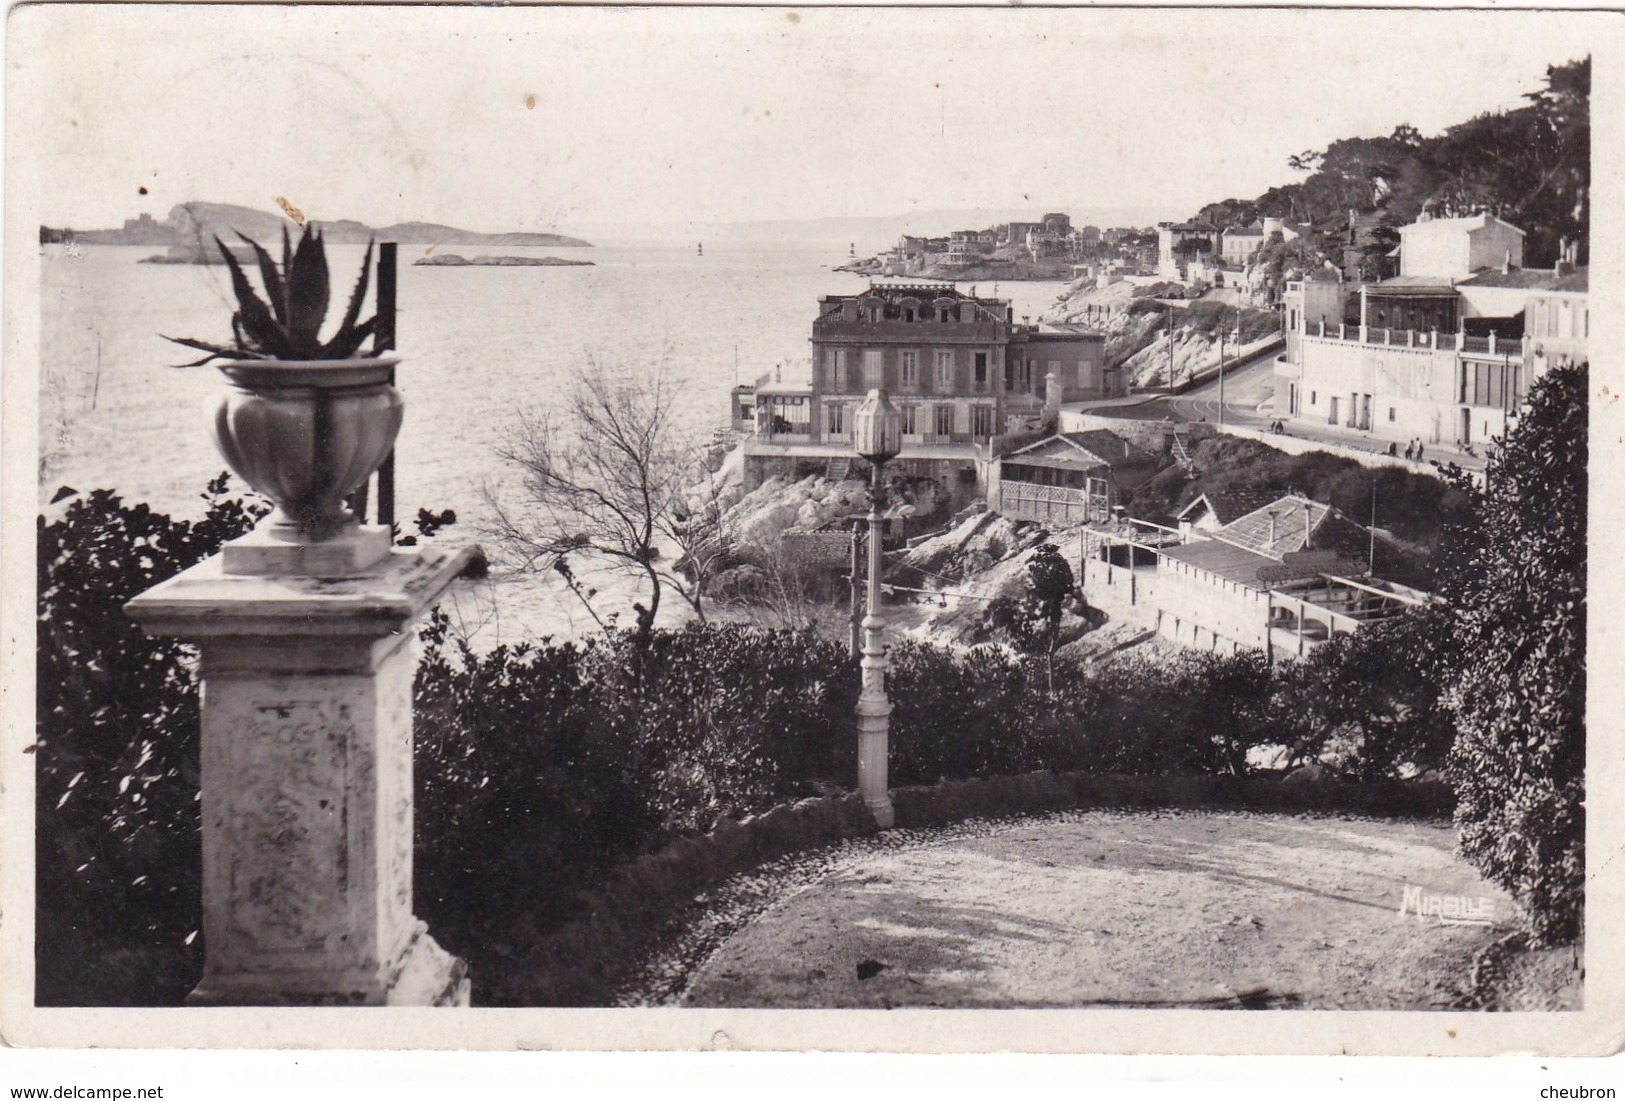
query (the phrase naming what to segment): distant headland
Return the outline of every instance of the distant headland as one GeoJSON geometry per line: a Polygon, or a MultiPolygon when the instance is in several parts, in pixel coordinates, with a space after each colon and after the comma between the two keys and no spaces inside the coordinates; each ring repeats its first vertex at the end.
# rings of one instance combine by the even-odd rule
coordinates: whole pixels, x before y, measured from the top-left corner
{"type": "Polygon", "coordinates": [[[491,266],[506,267],[529,266],[594,266],[592,261],[562,259],[549,256],[538,257],[503,255],[478,255],[471,259],[452,253],[436,253],[414,260],[414,266],[447,266],[451,267],[474,266],[491,266]]]}
{"type": "MultiPolygon", "coordinates": [[[[176,205],[163,220],[147,214],[125,221],[121,228],[88,230],[40,226],[41,244],[72,242],[83,244],[153,246],[171,250],[160,263],[211,262],[203,257],[204,252],[214,252],[212,238],[216,236],[229,243],[235,243],[237,232],[264,243],[277,238],[290,221],[282,214],[242,206],[194,201],[176,205]]],[[[351,219],[318,222],[328,244],[364,244],[371,240],[390,240],[409,245],[568,248],[593,246],[588,241],[553,233],[519,232],[483,233],[435,223],[412,221],[375,228],[351,219]]]]}

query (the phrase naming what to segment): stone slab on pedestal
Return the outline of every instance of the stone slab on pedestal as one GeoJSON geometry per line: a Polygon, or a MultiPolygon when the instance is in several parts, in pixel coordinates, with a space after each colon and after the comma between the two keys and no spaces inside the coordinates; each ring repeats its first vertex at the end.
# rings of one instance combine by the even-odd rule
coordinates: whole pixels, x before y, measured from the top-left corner
{"type": "Polygon", "coordinates": [[[222,572],[234,575],[333,578],[363,575],[390,557],[392,549],[391,530],[381,525],[354,525],[333,538],[319,542],[277,539],[269,525],[262,523],[246,534],[225,544],[221,549],[222,572]]]}
{"type": "Polygon", "coordinates": [[[395,551],[365,575],[344,578],[272,577],[230,574],[216,555],[131,601],[126,610],[149,631],[194,640],[201,650],[203,863],[205,976],[191,999],[198,1004],[276,1005],[468,1004],[466,967],[436,944],[412,911],[412,686],[416,662],[409,643],[415,619],[439,599],[472,556],[428,550],[395,551]]]}

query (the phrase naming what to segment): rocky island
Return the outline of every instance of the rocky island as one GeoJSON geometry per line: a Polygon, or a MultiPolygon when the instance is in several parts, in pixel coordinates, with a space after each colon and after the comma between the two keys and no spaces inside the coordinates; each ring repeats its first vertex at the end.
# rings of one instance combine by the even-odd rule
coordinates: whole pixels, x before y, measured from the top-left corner
{"type": "Polygon", "coordinates": [[[471,259],[452,253],[436,253],[414,260],[413,266],[497,266],[501,267],[518,266],[594,266],[592,261],[563,259],[549,256],[537,257],[506,255],[478,255],[471,259]]]}
{"type": "MultiPolygon", "coordinates": [[[[128,220],[119,229],[80,229],[40,226],[40,243],[46,244],[70,241],[90,245],[137,245],[156,246],[178,251],[164,254],[156,263],[221,263],[211,241],[216,236],[235,245],[238,233],[263,242],[274,240],[291,221],[303,225],[304,215],[290,206],[278,213],[230,204],[190,201],[174,206],[166,217],[158,220],[148,213],[128,220]],[[193,254],[203,259],[188,259],[193,254]]],[[[351,219],[318,219],[326,244],[364,245],[370,240],[395,241],[403,245],[576,248],[591,248],[591,242],[561,234],[529,231],[485,233],[437,223],[410,221],[376,227],[351,219]]]]}

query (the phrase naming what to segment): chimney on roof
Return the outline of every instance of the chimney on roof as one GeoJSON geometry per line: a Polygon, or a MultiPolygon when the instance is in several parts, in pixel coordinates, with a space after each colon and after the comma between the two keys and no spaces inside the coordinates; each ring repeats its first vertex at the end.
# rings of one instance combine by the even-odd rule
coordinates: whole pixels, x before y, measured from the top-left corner
{"type": "Polygon", "coordinates": [[[1277,539],[1277,511],[1272,509],[1267,512],[1270,523],[1270,532],[1269,536],[1272,546],[1277,539]]]}
{"type": "Polygon", "coordinates": [[[1572,242],[1565,238],[1560,241],[1560,255],[1554,267],[1554,276],[1561,277],[1573,274],[1575,269],[1575,260],[1578,242],[1572,242]]]}
{"type": "Polygon", "coordinates": [[[1510,274],[1512,267],[1512,254],[1510,249],[1505,251],[1501,272],[1504,275],[1510,274]]]}
{"type": "Polygon", "coordinates": [[[1311,549],[1312,541],[1312,527],[1311,523],[1312,511],[1312,507],[1310,502],[1306,501],[1304,504],[1305,522],[1304,539],[1304,550],[1311,549]]]}
{"type": "Polygon", "coordinates": [[[1044,386],[1044,400],[1041,417],[1041,423],[1046,431],[1056,430],[1059,425],[1059,417],[1063,396],[1063,388],[1059,378],[1055,372],[1048,372],[1045,377],[1044,386]]]}

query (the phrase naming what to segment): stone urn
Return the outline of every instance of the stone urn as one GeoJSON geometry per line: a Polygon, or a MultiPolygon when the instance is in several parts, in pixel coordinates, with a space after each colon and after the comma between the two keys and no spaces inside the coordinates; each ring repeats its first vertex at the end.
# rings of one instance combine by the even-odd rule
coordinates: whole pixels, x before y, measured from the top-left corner
{"type": "Polygon", "coordinates": [[[212,425],[215,442],[230,469],[277,506],[251,533],[225,547],[227,573],[345,576],[366,570],[389,553],[390,533],[384,528],[363,528],[344,502],[390,455],[402,422],[404,403],[392,380],[396,357],[327,360],[234,360],[218,365],[230,384],[213,406],[212,425]]]}

